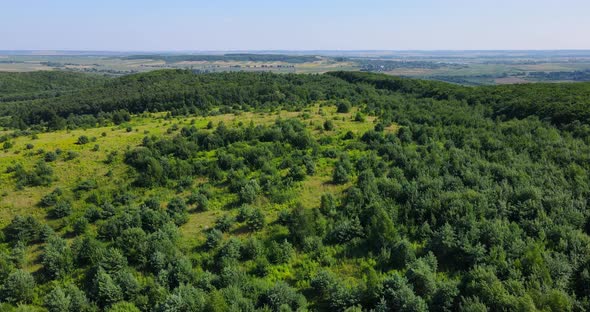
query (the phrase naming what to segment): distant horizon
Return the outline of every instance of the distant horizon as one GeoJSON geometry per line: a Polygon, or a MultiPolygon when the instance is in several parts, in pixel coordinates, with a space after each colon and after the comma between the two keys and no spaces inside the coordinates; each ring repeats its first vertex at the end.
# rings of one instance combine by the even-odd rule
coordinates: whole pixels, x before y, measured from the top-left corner
{"type": "MultiPolygon", "coordinates": [[[[400,50],[392,49],[299,49],[254,49],[208,50],[177,50],[173,49],[167,50],[136,50],[86,49],[0,49],[0,55],[3,53],[122,53],[126,54],[137,53],[168,54],[185,54],[228,53],[243,53],[247,54],[262,53],[274,53],[278,54],[285,53],[311,53],[334,52],[341,52],[345,53],[354,52],[452,52],[544,52],[590,52],[590,48],[570,49],[561,49],[558,48],[554,49],[398,49],[400,50]]],[[[41,56],[43,55],[50,56],[56,54],[33,54],[41,56]]]]}

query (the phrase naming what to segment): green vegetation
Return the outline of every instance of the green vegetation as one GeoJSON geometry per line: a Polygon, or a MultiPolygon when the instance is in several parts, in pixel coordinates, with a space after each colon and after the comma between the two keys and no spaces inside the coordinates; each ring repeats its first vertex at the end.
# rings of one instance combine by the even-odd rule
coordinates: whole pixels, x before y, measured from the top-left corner
{"type": "Polygon", "coordinates": [[[39,72],[19,73],[10,73],[0,72],[0,102],[35,99],[41,97],[48,97],[57,96],[68,91],[95,86],[105,82],[108,79],[100,76],[63,72],[59,72],[37,71],[39,72]]]}
{"type": "Polygon", "coordinates": [[[169,70],[127,76],[72,90],[60,96],[0,102],[6,128],[0,135],[4,150],[0,151],[0,240],[0,310],[81,311],[579,311],[590,310],[590,186],[589,84],[549,84],[482,87],[468,87],[367,73],[338,72],[322,75],[278,75],[266,73],[234,73],[197,75],[189,71],[169,70]]]}

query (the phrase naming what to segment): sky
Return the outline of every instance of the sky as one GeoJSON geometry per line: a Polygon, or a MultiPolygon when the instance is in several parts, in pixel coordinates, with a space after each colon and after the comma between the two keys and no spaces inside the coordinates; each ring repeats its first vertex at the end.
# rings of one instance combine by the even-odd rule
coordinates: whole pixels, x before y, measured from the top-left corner
{"type": "Polygon", "coordinates": [[[590,0],[334,0],[217,0],[213,1],[191,0],[0,0],[0,50],[79,50],[102,51],[220,51],[243,50],[532,50],[555,49],[590,49],[590,0]]]}

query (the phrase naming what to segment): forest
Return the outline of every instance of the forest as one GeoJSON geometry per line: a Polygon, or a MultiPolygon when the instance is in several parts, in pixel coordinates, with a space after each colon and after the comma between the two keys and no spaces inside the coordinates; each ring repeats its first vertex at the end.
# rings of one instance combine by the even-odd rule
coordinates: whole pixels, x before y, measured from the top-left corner
{"type": "Polygon", "coordinates": [[[363,72],[332,72],[324,74],[221,73],[197,74],[189,70],[161,70],[115,78],[59,72],[5,73],[0,76],[0,208],[0,311],[46,311],[50,312],[101,311],[376,311],[589,311],[590,299],[590,83],[546,83],[472,87],[363,72]]]}

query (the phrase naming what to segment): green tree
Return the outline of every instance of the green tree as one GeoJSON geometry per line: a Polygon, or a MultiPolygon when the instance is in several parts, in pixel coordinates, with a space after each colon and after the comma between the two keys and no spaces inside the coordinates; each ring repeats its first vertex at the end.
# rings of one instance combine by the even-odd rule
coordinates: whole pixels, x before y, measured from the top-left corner
{"type": "Polygon", "coordinates": [[[205,311],[206,301],[205,293],[201,290],[189,285],[182,284],[172,292],[160,306],[155,310],[159,312],[172,312],[179,311],[194,312],[205,311]]]}
{"type": "Polygon", "coordinates": [[[112,278],[106,271],[99,267],[97,270],[93,280],[93,290],[94,288],[96,302],[103,308],[108,307],[122,300],[123,296],[121,288],[116,284],[112,278]]]}
{"type": "Polygon", "coordinates": [[[72,251],[65,240],[56,236],[52,236],[48,241],[45,247],[42,261],[44,268],[47,273],[49,278],[55,279],[64,277],[72,271],[74,264],[72,251]]]}
{"type": "Polygon", "coordinates": [[[347,183],[350,179],[348,170],[346,170],[344,166],[340,164],[337,164],[333,172],[332,179],[333,183],[338,184],[342,184],[347,183]]]}
{"type": "Polygon", "coordinates": [[[17,269],[8,275],[7,279],[3,282],[2,291],[2,296],[4,301],[15,304],[28,303],[32,302],[34,295],[34,291],[36,283],[32,275],[29,273],[20,269],[17,269]]]}
{"type": "Polygon", "coordinates": [[[260,191],[260,187],[257,181],[255,180],[249,180],[241,189],[239,193],[240,202],[244,204],[248,204],[254,202],[257,196],[260,191]]]}
{"type": "Polygon", "coordinates": [[[133,303],[123,301],[114,304],[105,311],[110,312],[138,312],[142,311],[133,304],[133,303]]]}
{"type": "Polygon", "coordinates": [[[57,286],[50,292],[46,295],[45,300],[45,305],[49,312],[70,312],[71,310],[72,300],[65,290],[59,286],[57,286]]]}

